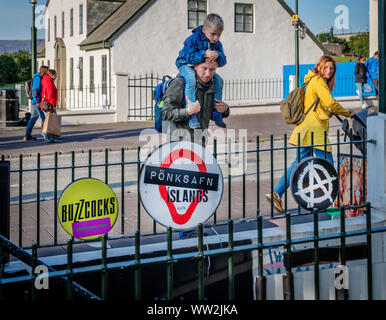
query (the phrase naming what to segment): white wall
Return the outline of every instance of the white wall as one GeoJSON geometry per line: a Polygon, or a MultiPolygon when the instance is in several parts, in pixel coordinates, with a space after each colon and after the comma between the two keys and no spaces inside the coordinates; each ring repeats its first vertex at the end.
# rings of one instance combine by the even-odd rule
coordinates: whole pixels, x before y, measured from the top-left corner
{"type": "MultiPolygon", "coordinates": [[[[234,5],[236,1],[208,0],[208,13],[215,12],[221,15],[225,23],[225,29],[221,38],[228,61],[227,65],[218,70],[224,79],[249,79],[273,77],[282,77],[282,66],[286,64],[294,64],[295,59],[294,38],[294,30],[291,24],[291,18],[277,1],[267,0],[261,0],[237,1],[237,3],[254,3],[254,33],[234,33],[234,5]]],[[[113,72],[125,72],[133,75],[148,72],[164,74],[170,74],[177,73],[175,62],[184,40],[192,32],[187,27],[187,1],[175,0],[158,0],[141,16],[124,31],[113,43],[114,47],[113,72]]],[[[315,63],[323,51],[309,38],[300,41],[300,63],[315,63]]]]}

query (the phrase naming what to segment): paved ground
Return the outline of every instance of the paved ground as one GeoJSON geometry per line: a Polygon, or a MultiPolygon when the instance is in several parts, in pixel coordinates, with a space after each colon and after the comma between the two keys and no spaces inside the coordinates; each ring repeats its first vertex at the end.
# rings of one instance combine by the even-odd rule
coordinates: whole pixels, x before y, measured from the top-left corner
{"type": "MultiPolygon", "coordinates": [[[[139,136],[144,128],[153,128],[153,122],[128,122],[121,123],[69,126],[63,126],[62,135],[58,142],[49,144],[45,143],[40,136],[41,128],[34,128],[33,135],[39,138],[35,141],[23,141],[25,127],[15,128],[0,128],[0,154],[11,160],[11,169],[18,168],[18,156],[23,153],[24,160],[24,168],[36,166],[36,159],[29,160],[29,155],[41,154],[43,168],[47,158],[52,163],[52,153],[57,151],[70,161],[70,152],[93,150],[93,164],[99,156],[103,161],[104,154],[97,151],[104,151],[106,147],[113,152],[123,148],[128,149],[127,159],[136,155],[135,149],[146,142],[139,142],[139,136]]],[[[69,238],[64,232],[59,225],[55,232],[53,182],[53,176],[44,176],[45,172],[41,171],[39,190],[40,200],[39,205],[36,200],[36,171],[23,174],[22,191],[23,197],[19,198],[19,174],[15,173],[11,177],[11,240],[26,245],[38,240],[43,244],[52,243],[55,238],[60,242],[69,238]],[[40,228],[36,228],[38,219],[40,223],[40,228]]],[[[229,129],[236,129],[236,138],[238,134],[237,129],[247,129],[249,146],[254,146],[258,135],[261,142],[267,146],[271,134],[274,134],[275,143],[281,145],[284,133],[290,135],[294,126],[286,125],[280,114],[259,114],[258,115],[236,116],[225,119],[229,129]]],[[[124,196],[125,208],[124,220],[120,214],[111,235],[117,235],[121,233],[123,221],[125,234],[133,234],[138,224],[137,216],[136,167],[132,175],[125,178],[124,196]]],[[[246,217],[255,217],[257,208],[256,155],[247,157],[249,174],[246,180],[245,209],[246,217]]],[[[241,218],[243,210],[243,191],[241,178],[232,178],[232,199],[231,214],[232,218],[241,218]]],[[[270,175],[260,176],[260,209],[262,214],[267,216],[271,215],[271,208],[264,199],[264,195],[270,192],[270,175]]],[[[229,212],[227,172],[223,170],[225,179],[224,184],[225,188],[222,202],[218,210],[217,221],[227,220],[229,212]]],[[[141,208],[141,233],[154,232],[153,222],[141,208]]],[[[59,198],[63,186],[72,181],[69,171],[60,170],[58,193],[59,198]]],[[[268,152],[265,152],[267,158],[260,159],[262,172],[269,172],[268,152]]],[[[330,131],[335,134],[340,127],[340,123],[334,118],[330,121],[330,131]]],[[[120,180],[118,178],[116,194],[121,203],[123,194],[120,189],[120,180]]],[[[283,168],[282,158],[275,157],[275,168],[283,168]]],[[[288,208],[293,208],[297,205],[289,194],[288,208]]],[[[78,170],[75,177],[87,176],[87,168],[82,171],[78,170]]],[[[109,172],[109,184],[114,184],[114,174],[109,172]]],[[[283,172],[275,172],[275,182],[283,172]]],[[[76,163],[79,165],[81,154],[77,157],[76,163]]],[[[114,153],[119,162],[119,152],[114,153]]],[[[101,179],[103,180],[104,169],[102,168],[101,179]]],[[[164,229],[157,225],[157,231],[164,229]]],[[[93,168],[93,176],[98,173],[93,168]]],[[[118,171],[115,177],[120,177],[118,171]]],[[[211,129],[218,128],[211,125],[211,129]]],[[[120,167],[115,169],[120,172],[120,167]]]]}
{"type": "MultiPolygon", "coordinates": [[[[101,150],[108,148],[111,150],[118,150],[123,147],[126,148],[134,148],[145,143],[139,141],[139,136],[144,128],[153,128],[153,122],[126,122],[124,123],[98,124],[92,124],[72,126],[64,126],[62,129],[62,135],[59,141],[54,144],[46,144],[41,137],[41,128],[33,128],[32,135],[39,139],[35,141],[24,141],[25,127],[18,127],[0,128],[0,154],[13,157],[22,154],[26,155],[39,153],[43,154],[52,153],[56,151],[64,153],[69,152],[73,150],[78,151],[91,149],[94,150],[101,150]]],[[[239,116],[232,116],[226,120],[229,129],[247,129],[248,138],[251,142],[256,141],[257,135],[263,140],[269,139],[270,135],[273,134],[275,139],[282,139],[285,133],[290,134],[294,126],[286,124],[280,114],[270,113],[272,114],[262,114],[239,116]]],[[[340,128],[340,124],[334,117],[330,123],[330,130],[333,131],[340,128]]],[[[212,122],[210,129],[218,129],[212,122]]]]}

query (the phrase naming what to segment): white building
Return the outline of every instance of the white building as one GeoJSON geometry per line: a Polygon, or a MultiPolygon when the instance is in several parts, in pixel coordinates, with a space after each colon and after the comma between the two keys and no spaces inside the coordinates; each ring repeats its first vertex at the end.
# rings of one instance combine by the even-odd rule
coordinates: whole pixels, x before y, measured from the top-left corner
{"type": "MultiPolygon", "coordinates": [[[[46,33],[45,42],[39,50],[38,62],[56,68],[59,74],[57,85],[61,90],[61,108],[73,109],[82,108],[99,108],[104,105],[116,106],[120,95],[125,94],[120,87],[124,81],[118,79],[125,75],[137,75],[146,73],[169,74],[177,74],[175,61],[186,37],[190,35],[193,28],[201,24],[206,14],[215,12],[222,16],[226,26],[221,38],[228,64],[217,71],[226,80],[245,79],[282,78],[282,66],[295,63],[295,40],[291,17],[293,13],[284,0],[143,0],[112,1],[104,0],[48,0],[45,13],[46,23],[46,33]]],[[[326,50],[309,30],[304,40],[300,40],[300,63],[314,63],[326,50]]]]}

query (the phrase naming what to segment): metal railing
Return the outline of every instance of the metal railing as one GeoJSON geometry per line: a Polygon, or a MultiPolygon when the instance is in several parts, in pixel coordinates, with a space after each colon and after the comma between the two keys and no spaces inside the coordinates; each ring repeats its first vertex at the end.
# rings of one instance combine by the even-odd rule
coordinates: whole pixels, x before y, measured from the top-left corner
{"type": "Polygon", "coordinates": [[[86,86],[80,87],[62,87],[58,88],[58,109],[77,110],[99,110],[115,108],[115,87],[111,86],[103,85],[86,86]]]}
{"type": "MultiPolygon", "coordinates": [[[[341,245],[335,248],[340,253],[334,261],[346,265],[346,260],[350,260],[346,239],[361,235],[366,235],[365,249],[367,262],[368,299],[372,299],[371,236],[375,233],[386,231],[385,227],[371,227],[371,206],[364,198],[359,205],[353,205],[353,174],[354,144],[351,139],[347,142],[340,142],[340,131],[337,130],[336,143],[327,144],[326,134],[324,145],[310,144],[310,148],[323,147],[327,157],[327,145],[333,146],[338,160],[343,148],[349,149],[350,177],[350,204],[343,205],[338,201],[337,207],[328,209],[324,212],[339,211],[340,233],[319,234],[319,216],[322,212],[317,210],[307,213],[301,212],[299,207],[290,208],[287,192],[283,195],[285,214],[274,214],[273,204],[264,208],[260,199],[264,189],[268,187],[272,197],[275,173],[287,170],[288,154],[300,153],[300,146],[287,146],[287,135],[281,140],[277,140],[271,135],[269,141],[262,141],[256,136],[255,146],[249,149],[244,138],[238,151],[232,149],[230,138],[223,153],[218,151],[220,147],[214,139],[213,154],[228,173],[223,175],[228,182],[224,195],[228,197],[222,217],[218,216],[220,208],[208,222],[198,226],[198,250],[186,253],[173,252],[172,229],[161,227],[153,220],[151,232],[144,232],[143,220],[151,219],[143,213],[138,191],[138,183],[142,161],[140,156],[141,148],[137,148],[134,161],[126,161],[127,151],[123,148],[118,152],[119,160],[109,161],[110,151],[106,149],[100,163],[92,162],[95,155],[90,149],[86,154],[87,158],[86,164],[77,164],[75,151],[69,155],[70,165],[62,163],[58,153],[54,152],[53,163],[42,166],[42,156],[37,153],[36,166],[24,168],[24,156],[20,154],[18,168],[11,169],[11,183],[19,182],[16,191],[11,190],[11,212],[17,213],[18,221],[11,229],[10,243],[0,237],[1,259],[8,253],[14,254],[19,260],[24,253],[14,253],[17,246],[32,250],[32,261],[38,261],[37,247],[67,246],[67,267],[63,270],[53,270],[49,272],[49,279],[68,279],[85,274],[99,274],[101,278],[100,298],[108,299],[108,279],[107,275],[110,271],[127,269],[134,270],[134,283],[132,288],[136,299],[141,299],[141,269],[148,265],[159,264],[166,264],[167,285],[166,298],[173,299],[173,265],[182,261],[191,260],[197,261],[197,278],[198,298],[202,300],[205,296],[203,262],[206,257],[226,256],[228,272],[228,300],[237,298],[234,287],[234,257],[237,253],[258,251],[258,271],[256,297],[265,298],[266,289],[264,284],[266,280],[263,274],[263,252],[269,248],[282,247],[287,258],[285,283],[287,288],[284,297],[292,300],[294,296],[292,269],[295,265],[291,247],[296,244],[313,243],[315,299],[320,299],[319,266],[322,262],[319,258],[320,241],[339,239],[341,245]],[[88,266],[72,267],[73,256],[72,245],[84,242],[68,238],[68,234],[64,239],[59,239],[57,208],[60,188],[70,182],[82,177],[90,177],[101,178],[114,189],[120,190],[120,226],[117,234],[102,237],[102,262],[88,266]],[[121,238],[134,238],[135,253],[123,261],[108,261],[106,240],[121,238]],[[141,252],[141,238],[146,236],[167,234],[167,255],[155,257],[144,257],[141,252]],[[228,240],[219,248],[205,249],[203,245],[203,228],[218,225],[228,225],[228,240]],[[263,243],[263,220],[284,218],[286,227],[284,240],[263,243]],[[292,238],[291,219],[300,215],[313,215],[314,236],[308,237],[292,238]],[[255,223],[257,243],[239,243],[234,240],[234,225],[247,220],[255,223]],[[345,226],[346,222],[345,211],[363,208],[366,219],[366,227],[360,230],[346,231],[345,226]],[[53,176],[53,188],[51,208],[43,207],[42,197],[49,197],[41,192],[43,172],[50,172],[53,176]],[[52,209],[50,218],[53,243],[42,242],[43,216],[52,209]],[[28,173],[30,182],[35,175],[36,193],[35,198],[25,197],[23,191],[23,184],[28,173]],[[231,175],[232,162],[238,155],[242,165],[242,175],[231,175]],[[238,183],[241,188],[241,205],[236,211],[233,192],[238,183]],[[255,196],[255,201],[252,209],[246,205],[247,192],[252,190],[255,196]],[[26,244],[22,236],[26,229],[28,233],[34,232],[35,236],[26,244]],[[29,200],[35,200],[33,212],[25,210],[29,200]],[[128,187],[133,195],[131,204],[125,202],[128,187]],[[33,231],[30,225],[23,223],[24,219],[37,222],[33,231]],[[255,166],[246,168],[247,157],[255,162],[255,166]],[[131,168],[133,181],[127,181],[128,168],[131,168]],[[128,231],[125,221],[130,218],[132,229],[128,231]],[[113,167],[117,175],[115,180],[110,179],[113,167]],[[65,181],[59,183],[59,177],[66,177],[65,181]],[[283,161],[283,166],[274,164],[283,161]],[[276,155],[281,153],[281,159],[276,155]],[[248,180],[252,176],[257,178],[248,180]]],[[[9,285],[36,279],[35,274],[11,277],[3,277],[4,263],[0,263],[0,288],[5,288],[9,285]]],[[[66,281],[67,299],[73,299],[74,283],[66,281]]],[[[369,143],[376,143],[372,140],[355,141],[363,146],[369,143]]],[[[365,188],[365,160],[362,164],[363,183],[365,188]]],[[[364,161],[366,154],[360,155],[364,161]]],[[[339,173],[339,160],[336,167],[339,173]]]]}

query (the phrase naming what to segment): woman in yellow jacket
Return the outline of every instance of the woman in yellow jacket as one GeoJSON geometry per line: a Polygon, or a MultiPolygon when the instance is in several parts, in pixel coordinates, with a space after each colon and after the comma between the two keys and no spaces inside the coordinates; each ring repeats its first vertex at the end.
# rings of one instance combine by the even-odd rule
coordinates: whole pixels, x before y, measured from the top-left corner
{"type": "MultiPolygon", "coordinates": [[[[320,99],[316,109],[312,109],[301,123],[296,126],[290,138],[289,143],[296,146],[298,145],[298,136],[300,133],[300,145],[305,147],[300,148],[300,160],[296,159],[287,170],[287,187],[289,187],[291,174],[294,168],[299,161],[312,155],[311,140],[312,131],[313,133],[313,143],[316,145],[322,145],[325,143],[324,139],[325,131],[327,134],[327,144],[331,144],[328,138],[329,119],[332,115],[337,114],[347,117],[351,117],[352,113],[341,105],[332,97],[331,92],[335,85],[336,63],[330,56],[321,56],[313,71],[310,69],[304,80],[305,84],[309,80],[305,93],[304,107],[306,111],[318,97],[320,99]]],[[[285,178],[284,174],[274,188],[273,198],[274,202],[274,207],[280,212],[284,212],[281,199],[285,191],[285,178]]],[[[324,158],[324,146],[315,146],[314,151],[315,156],[324,158]]],[[[327,160],[333,165],[332,149],[330,145],[327,146],[327,160]]],[[[266,198],[271,203],[271,194],[267,194],[266,198]]]]}

